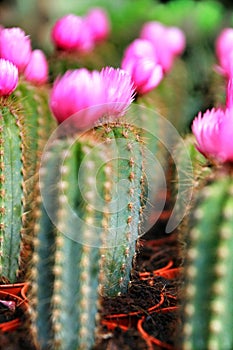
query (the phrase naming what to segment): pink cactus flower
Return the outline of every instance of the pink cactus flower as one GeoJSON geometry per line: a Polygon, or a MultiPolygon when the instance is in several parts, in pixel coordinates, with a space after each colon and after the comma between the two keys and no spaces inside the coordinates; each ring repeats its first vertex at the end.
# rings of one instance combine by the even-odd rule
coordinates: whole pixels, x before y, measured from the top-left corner
{"type": "Polygon", "coordinates": [[[95,71],[90,72],[84,68],[68,71],[61,77],[56,79],[51,92],[50,101],[50,107],[54,115],[58,121],[60,123],[72,116],[78,115],[75,120],[77,128],[82,129],[91,125],[102,116],[103,110],[102,104],[105,102],[104,89],[103,83],[101,78],[99,72],[95,71]],[[99,106],[92,109],[87,108],[98,105],[99,106]],[[89,109],[86,112],[85,109],[89,109]]]}
{"type": "Polygon", "coordinates": [[[229,162],[233,162],[233,144],[232,140],[233,130],[233,107],[225,109],[225,111],[221,109],[215,109],[207,110],[203,115],[200,111],[198,115],[194,120],[192,126],[192,131],[196,138],[197,143],[196,147],[203,155],[213,161],[216,161],[222,163],[229,162]]]}
{"type": "Polygon", "coordinates": [[[140,39],[136,39],[131,43],[125,51],[121,65],[124,70],[128,72],[131,76],[136,88],[137,94],[144,94],[150,91],[156,87],[161,81],[163,77],[163,70],[160,64],[158,64],[158,60],[154,50],[153,45],[149,41],[140,39]]]}
{"type": "Polygon", "coordinates": [[[25,77],[27,81],[34,83],[32,84],[40,85],[45,84],[48,80],[48,63],[45,55],[41,50],[37,49],[37,50],[32,51],[31,57],[29,62],[25,69],[24,74],[25,77]]]}
{"type": "Polygon", "coordinates": [[[186,42],[185,36],[182,30],[176,27],[167,27],[156,21],[148,22],[142,27],[140,34],[140,38],[148,40],[153,44],[156,54],[158,58],[158,62],[163,68],[163,72],[168,72],[172,67],[174,60],[176,56],[182,54],[185,48],[186,42]]]}
{"type": "Polygon", "coordinates": [[[84,19],[86,23],[90,29],[94,41],[97,42],[105,40],[108,36],[110,32],[110,24],[109,19],[106,12],[103,9],[99,8],[92,8],[88,13],[84,19]]]}
{"type": "Polygon", "coordinates": [[[16,88],[18,83],[18,70],[16,66],[11,62],[7,60],[0,58],[0,96],[7,96],[11,94],[16,88]]]}
{"type": "Polygon", "coordinates": [[[224,28],[220,33],[216,40],[215,45],[215,50],[217,58],[219,62],[219,66],[217,67],[217,71],[222,74],[228,76],[232,76],[233,72],[233,66],[232,62],[233,56],[233,28],[224,28]]]}
{"type": "Polygon", "coordinates": [[[131,77],[127,72],[119,68],[115,69],[111,67],[106,67],[101,70],[100,75],[104,85],[105,96],[106,100],[105,100],[107,104],[106,107],[108,109],[106,113],[108,118],[110,116],[114,118],[119,116],[124,115],[127,109],[132,102],[133,101],[135,89],[134,89],[131,77]]]}
{"type": "Polygon", "coordinates": [[[1,29],[0,34],[0,57],[10,61],[18,68],[19,72],[23,72],[30,59],[31,53],[31,43],[29,37],[25,35],[25,32],[20,28],[15,27],[13,28],[5,28],[1,29]]]}
{"type": "Polygon", "coordinates": [[[57,20],[55,24],[52,29],[51,36],[53,42],[57,48],[67,51],[74,51],[87,52],[91,50],[94,46],[92,35],[90,30],[85,22],[82,17],[72,14],[68,14],[57,20]]]}
{"type": "Polygon", "coordinates": [[[185,36],[183,32],[180,28],[174,27],[167,27],[166,31],[167,43],[168,44],[171,51],[174,55],[180,55],[184,52],[186,45],[186,40],[185,36]]]}
{"type": "Polygon", "coordinates": [[[115,118],[123,114],[132,101],[133,90],[131,80],[128,74],[119,69],[107,67],[100,72],[94,71],[90,72],[84,68],[66,72],[62,77],[57,78],[52,89],[50,99],[50,107],[54,115],[58,121],[60,123],[72,116],[72,121],[78,129],[83,129],[89,127],[93,127],[96,122],[100,119],[108,117],[111,118],[115,118]]]}

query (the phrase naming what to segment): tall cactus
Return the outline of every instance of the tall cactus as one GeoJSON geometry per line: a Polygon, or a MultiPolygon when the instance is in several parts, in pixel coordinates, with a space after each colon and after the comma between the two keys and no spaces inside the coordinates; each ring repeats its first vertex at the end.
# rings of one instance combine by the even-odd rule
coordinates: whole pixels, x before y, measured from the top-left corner
{"type": "Polygon", "coordinates": [[[80,136],[55,139],[45,152],[41,170],[42,196],[45,207],[41,206],[37,228],[37,246],[34,257],[32,293],[34,300],[34,318],[40,344],[45,349],[48,343],[55,349],[90,349],[94,341],[96,323],[95,318],[98,314],[99,293],[106,295],[113,296],[126,291],[130,280],[130,274],[136,247],[136,240],[140,232],[140,221],[142,213],[145,188],[143,165],[143,144],[141,139],[140,130],[135,130],[131,125],[120,122],[108,123],[87,131],[80,136]],[[50,218],[46,215],[46,210],[49,214],[50,218]]]}
{"type": "Polygon", "coordinates": [[[1,269],[0,273],[2,281],[15,282],[20,278],[24,278],[29,268],[29,262],[31,257],[32,251],[34,212],[34,204],[35,186],[38,176],[39,157],[43,147],[51,129],[50,125],[55,125],[55,121],[49,113],[45,97],[45,93],[41,88],[37,88],[25,83],[21,83],[18,87],[13,96],[7,97],[2,97],[0,103],[0,141],[1,175],[0,179],[1,207],[1,269]],[[46,124],[46,128],[42,123],[46,124]]]}
{"type": "Polygon", "coordinates": [[[191,230],[187,238],[186,281],[184,297],[185,301],[184,306],[184,337],[183,348],[187,350],[190,349],[219,349],[230,350],[233,346],[233,337],[232,333],[233,315],[232,287],[233,279],[233,259],[232,255],[233,241],[233,219],[232,214],[233,202],[232,198],[233,184],[232,173],[226,174],[217,174],[197,197],[195,202],[195,206],[191,213],[190,224],[191,230]]]}
{"type": "Polygon", "coordinates": [[[16,279],[19,271],[20,245],[21,238],[20,236],[20,232],[22,228],[22,203],[23,193],[22,184],[23,180],[22,171],[23,164],[22,159],[22,155],[25,145],[22,137],[23,133],[23,123],[21,114],[18,110],[18,105],[11,101],[9,102],[2,98],[1,100],[0,123],[0,156],[1,160],[0,165],[0,181],[1,213],[1,221],[0,226],[1,238],[0,243],[1,247],[0,262],[0,271],[1,279],[3,280],[14,282],[16,279]]]}

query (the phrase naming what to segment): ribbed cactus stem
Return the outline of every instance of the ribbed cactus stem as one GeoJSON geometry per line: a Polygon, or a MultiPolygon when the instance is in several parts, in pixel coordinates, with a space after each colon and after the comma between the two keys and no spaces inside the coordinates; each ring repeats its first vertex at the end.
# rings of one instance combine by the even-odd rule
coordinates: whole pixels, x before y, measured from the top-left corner
{"type": "Polygon", "coordinates": [[[1,220],[0,224],[1,236],[1,263],[0,274],[2,279],[12,283],[20,279],[26,279],[26,275],[30,272],[30,262],[32,257],[34,229],[36,217],[36,203],[35,199],[37,195],[38,172],[42,151],[45,144],[50,135],[51,131],[56,125],[55,121],[50,112],[47,101],[46,87],[36,87],[29,84],[21,82],[12,96],[0,99],[0,161],[1,165],[0,170],[1,174],[0,180],[1,220]]]}
{"type": "Polygon", "coordinates": [[[134,257],[136,250],[136,241],[141,231],[141,227],[143,207],[143,199],[145,188],[144,180],[143,157],[143,149],[139,134],[135,134],[130,127],[109,128],[107,135],[114,143],[113,147],[116,147],[119,155],[119,159],[113,159],[105,170],[108,185],[105,189],[105,196],[112,199],[106,202],[106,208],[103,220],[103,234],[102,232],[103,246],[109,247],[102,250],[102,273],[103,279],[100,280],[103,295],[114,296],[121,293],[125,293],[127,290],[134,257]],[[113,213],[110,212],[112,208],[113,213]]]}
{"type": "Polygon", "coordinates": [[[25,150],[23,154],[23,161],[24,165],[22,170],[23,176],[23,188],[24,192],[23,207],[23,225],[22,236],[24,244],[22,249],[23,253],[22,265],[23,277],[30,275],[31,271],[31,263],[33,248],[34,250],[33,243],[37,209],[36,200],[39,188],[38,186],[40,161],[43,149],[54,128],[56,127],[56,123],[50,112],[48,104],[48,90],[46,86],[35,86],[27,82],[21,81],[14,94],[14,97],[18,102],[22,111],[25,133],[25,150]]]}
{"type": "Polygon", "coordinates": [[[23,182],[22,169],[23,165],[22,160],[22,154],[24,146],[22,139],[23,133],[22,117],[20,115],[17,110],[17,105],[15,106],[12,102],[1,99],[0,102],[0,218],[0,273],[1,279],[12,282],[16,281],[19,272],[20,258],[20,248],[22,224],[22,215],[23,211],[22,204],[23,195],[22,180],[23,182]]]}
{"type": "Polygon", "coordinates": [[[118,122],[100,126],[91,130],[76,138],[63,138],[53,141],[45,153],[41,171],[42,192],[45,208],[54,221],[56,228],[51,225],[43,206],[38,223],[38,246],[35,250],[34,259],[34,278],[32,292],[34,296],[34,316],[39,342],[43,347],[52,342],[54,349],[90,349],[94,343],[99,304],[99,293],[106,295],[116,295],[126,291],[130,278],[130,274],[136,247],[136,240],[139,236],[142,211],[144,181],[142,160],[143,146],[138,131],[129,125],[118,122]],[[48,233],[52,228],[53,234],[48,233]]]}
{"type": "Polygon", "coordinates": [[[221,174],[211,181],[210,184],[203,189],[197,199],[191,220],[191,227],[190,236],[187,249],[187,259],[185,296],[184,315],[184,343],[183,348],[186,350],[192,349],[215,350],[229,350],[233,348],[233,335],[232,331],[233,319],[232,285],[233,281],[233,257],[232,253],[233,245],[233,218],[232,214],[233,202],[233,179],[231,174],[221,174]]]}
{"type": "MultiPolygon", "coordinates": [[[[78,201],[82,202],[78,189],[77,176],[80,158],[85,159],[86,154],[93,147],[88,140],[83,144],[79,144],[69,147],[68,151],[64,151],[62,155],[64,161],[60,168],[61,180],[58,185],[58,199],[59,207],[57,213],[57,223],[62,232],[58,234],[55,244],[56,246],[54,272],[55,276],[54,283],[54,291],[52,299],[53,308],[52,315],[55,314],[53,318],[54,344],[55,348],[60,349],[89,349],[94,342],[95,326],[95,316],[97,313],[98,289],[99,251],[98,247],[93,247],[86,245],[96,233],[93,225],[96,219],[94,210],[83,203],[84,208],[80,208],[81,212],[78,213],[87,224],[79,227],[73,227],[69,220],[69,205],[73,208],[79,204],[78,201]],[[71,233],[73,239],[65,235],[66,232],[71,233]]],[[[86,178],[84,192],[90,200],[92,206],[95,206],[96,194],[94,173],[92,176],[94,160],[88,159],[84,164],[84,169],[86,178]]],[[[103,154],[97,148],[93,157],[97,163],[98,158],[101,160],[103,154]]]]}

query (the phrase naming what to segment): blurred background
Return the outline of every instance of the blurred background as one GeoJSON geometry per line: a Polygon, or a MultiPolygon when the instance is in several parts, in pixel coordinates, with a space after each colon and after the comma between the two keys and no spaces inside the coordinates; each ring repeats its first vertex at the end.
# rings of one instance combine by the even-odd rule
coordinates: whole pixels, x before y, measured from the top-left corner
{"type": "Polygon", "coordinates": [[[106,9],[110,18],[112,25],[112,34],[111,41],[119,43],[119,47],[124,47],[126,43],[130,42],[139,32],[142,24],[147,21],[152,20],[160,21],[168,25],[176,25],[183,29],[188,37],[188,41],[208,37],[210,42],[214,38],[221,27],[233,25],[233,3],[231,0],[219,1],[211,1],[207,0],[203,1],[183,0],[164,1],[148,0],[118,0],[117,2],[106,0],[4,0],[0,0],[0,23],[4,26],[20,26],[31,36],[34,46],[39,46],[45,49],[49,49],[51,44],[50,39],[50,30],[57,18],[69,13],[73,13],[83,16],[91,7],[102,7],[106,9]]]}
{"type": "Polygon", "coordinates": [[[86,67],[98,69],[105,65],[120,66],[123,52],[129,43],[137,37],[143,24],[147,21],[155,20],[170,26],[176,26],[182,29],[186,36],[186,49],[181,59],[177,61],[172,71],[154,91],[146,97],[151,105],[157,106],[161,105],[161,112],[164,116],[168,112],[170,120],[181,130],[189,130],[191,119],[201,110],[205,110],[221,103],[225,98],[224,94],[225,88],[222,78],[212,69],[216,63],[215,50],[215,40],[223,27],[233,27],[233,4],[232,0],[226,1],[206,0],[202,1],[186,0],[161,1],[151,0],[119,0],[115,1],[103,0],[0,0],[0,24],[5,27],[20,26],[31,37],[33,48],[42,48],[48,56],[52,54],[54,49],[50,37],[50,31],[56,20],[65,14],[72,13],[82,16],[86,14],[89,9],[95,7],[102,7],[107,11],[111,24],[111,34],[107,43],[102,44],[93,54],[91,63],[86,58],[86,67]]]}

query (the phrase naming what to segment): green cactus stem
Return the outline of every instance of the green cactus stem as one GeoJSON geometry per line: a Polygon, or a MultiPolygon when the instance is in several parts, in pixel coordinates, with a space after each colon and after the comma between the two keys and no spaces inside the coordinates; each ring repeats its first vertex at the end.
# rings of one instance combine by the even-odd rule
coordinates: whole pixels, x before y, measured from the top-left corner
{"type": "Polygon", "coordinates": [[[186,284],[184,294],[185,301],[184,306],[184,331],[183,350],[193,349],[208,350],[229,350],[233,348],[233,335],[232,331],[233,319],[233,303],[232,296],[233,274],[233,218],[232,214],[233,202],[233,180],[232,173],[217,173],[214,178],[201,190],[196,199],[194,207],[191,213],[190,223],[191,229],[188,235],[186,266],[186,284]]]}
{"type": "Polygon", "coordinates": [[[0,243],[1,247],[0,262],[0,277],[2,281],[14,283],[23,278],[25,280],[27,274],[30,269],[30,264],[33,248],[33,235],[35,220],[35,201],[38,178],[38,170],[41,152],[50,134],[51,129],[56,125],[54,120],[49,112],[45,91],[42,88],[34,87],[29,84],[21,83],[18,87],[13,96],[6,98],[1,98],[0,103],[0,194],[1,208],[0,213],[1,217],[0,226],[1,236],[0,243]]]}
{"type": "Polygon", "coordinates": [[[22,181],[23,183],[22,169],[23,165],[22,160],[22,152],[24,148],[23,137],[23,131],[22,118],[17,110],[17,105],[7,103],[3,98],[0,102],[1,103],[0,114],[0,202],[1,200],[0,209],[1,220],[0,225],[0,243],[1,247],[0,262],[0,272],[1,280],[15,282],[19,271],[20,247],[22,223],[22,204],[23,194],[22,181]]]}
{"type": "Polygon", "coordinates": [[[37,233],[37,240],[34,258],[32,292],[34,328],[42,348],[46,348],[47,344],[52,344],[52,349],[90,349],[94,342],[99,308],[100,295],[114,296],[127,291],[136,247],[136,241],[140,233],[140,223],[142,215],[145,188],[143,164],[143,145],[140,134],[140,130],[134,130],[132,126],[120,122],[99,126],[76,138],[62,138],[51,143],[45,154],[41,169],[42,193],[42,210],[38,216],[37,233]],[[45,209],[52,219],[53,225],[46,215],[45,209]]]}
{"type": "Polygon", "coordinates": [[[47,141],[57,124],[49,109],[48,102],[48,88],[45,86],[35,86],[27,82],[21,81],[14,94],[20,105],[22,111],[25,131],[25,151],[22,156],[23,162],[23,166],[22,170],[23,176],[23,189],[24,193],[23,202],[23,214],[22,218],[23,222],[23,228],[21,232],[23,241],[23,248],[21,251],[21,267],[23,275],[30,275],[32,253],[33,251],[33,242],[37,208],[36,207],[36,199],[38,195],[39,188],[38,183],[40,161],[44,147],[47,141]]]}

